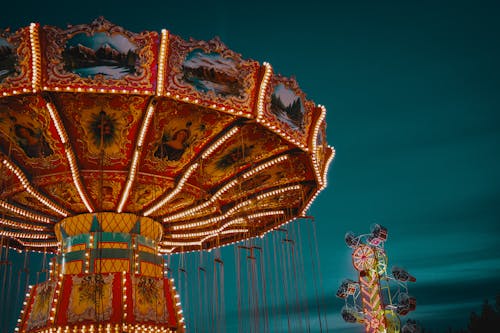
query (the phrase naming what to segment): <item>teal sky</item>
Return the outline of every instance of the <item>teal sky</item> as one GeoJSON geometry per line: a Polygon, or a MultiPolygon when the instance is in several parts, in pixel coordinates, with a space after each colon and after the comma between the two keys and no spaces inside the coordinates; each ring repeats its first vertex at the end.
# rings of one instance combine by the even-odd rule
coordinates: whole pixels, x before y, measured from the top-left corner
{"type": "Polygon", "coordinates": [[[326,312],[331,332],[362,332],[362,327],[345,324],[339,315],[343,302],[335,298],[335,291],[343,278],[356,278],[350,262],[350,251],[343,242],[344,232],[366,233],[373,222],[388,227],[389,237],[386,245],[390,262],[407,268],[418,280],[409,290],[418,300],[417,310],[409,317],[419,320],[426,328],[443,330],[447,327],[464,327],[472,310],[479,310],[481,302],[500,293],[500,150],[500,41],[500,5],[494,1],[302,1],[232,1],[205,1],[91,2],[9,2],[1,11],[1,26],[15,28],[34,22],[62,27],[68,24],[88,23],[100,15],[132,31],[167,29],[184,38],[209,39],[218,35],[228,47],[247,58],[270,62],[278,73],[295,77],[309,98],[327,107],[327,141],[336,148],[337,154],[329,173],[329,185],[312,206],[309,213],[316,217],[326,312]]]}

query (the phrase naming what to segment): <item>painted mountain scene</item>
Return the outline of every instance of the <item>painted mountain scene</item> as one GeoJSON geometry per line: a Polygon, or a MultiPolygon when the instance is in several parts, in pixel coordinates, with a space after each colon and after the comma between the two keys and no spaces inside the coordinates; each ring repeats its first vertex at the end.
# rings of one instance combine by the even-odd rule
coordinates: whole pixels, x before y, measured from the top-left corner
{"type": "Polygon", "coordinates": [[[182,66],[183,75],[183,79],[194,86],[198,91],[205,92],[211,91],[218,95],[227,96],[240,96],[245,92],[239,80],[239,72],[237,64],[234,59],[224,57],[217,53],[206,53],[198,49],[189,53],[182,66]]]}
{"type": "Polygon", "coordinates": [[[287,88],[282,84],[276,85],[276,87],[271,97],[271,111],[281,122],[285,123],[295,130],[304,131],[304,115],[305,111],[301,99],[291,90],[287,88]]]}
{"type": "Polygon", "coordinates": [[[14,48],[3,38],[0,37],[0,83],[7,77],[11,75],[12,73],[16,72],[16,65],[17,59],[14,48]]]}
{"type": "Polygon", "coordinates": [[[96,33],[90,36],[80,33],[71,38],[67,43],[62,55],[64,63],[64,68],[68,71],[76,74],[84,78],[92,78],[97,75],[102,75],[107,78],[115,79],[119,79],[128,74],[140,74],[139,58],[136,51],[137,47],[133,44],[125,37],[121,35],[116,35],[110,36],[104,33],[96,33]]]}

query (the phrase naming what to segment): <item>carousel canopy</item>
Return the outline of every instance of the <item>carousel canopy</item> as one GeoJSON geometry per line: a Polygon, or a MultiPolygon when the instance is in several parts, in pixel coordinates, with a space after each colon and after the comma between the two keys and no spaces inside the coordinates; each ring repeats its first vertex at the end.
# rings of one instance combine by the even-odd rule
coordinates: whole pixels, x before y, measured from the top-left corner
{"type": "Polygon", "coordinates": [[[216,38],[210,41],[184,40],[166,31],[133,33],[100,18],[91,23],[61,28],[34,24],[16,31],[4,30],[0,35],[0,235],[11,240],[10,244],[21,249],[57,251],[56,226],[62,220],[83,214],[126,213],[160,222],[164,230],[158,245],[161,251],[169,253],[207,249],[262,235],[298,217],[303,216],[316,196],[326,186],[326,172],[335,151],[326,142],[325,108],[307,99],[295,80],[274,74],[270,64],[243,59],[216,38]]]}

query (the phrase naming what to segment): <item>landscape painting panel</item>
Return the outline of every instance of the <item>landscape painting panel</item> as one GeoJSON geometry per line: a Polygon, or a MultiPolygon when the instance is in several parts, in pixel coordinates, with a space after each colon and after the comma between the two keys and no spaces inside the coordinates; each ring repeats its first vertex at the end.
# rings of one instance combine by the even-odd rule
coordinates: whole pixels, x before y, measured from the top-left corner
{"type": "Polygon", "coordinates": [[[286,88],[283,84],[276,85],[276,87],[271,97],[271,111],[281,122],[286,124],[294,130],[304,132],[305,128],[304,120],[305,110],[301,98],[294,92],[290,89],[286,88]]]}
{"type": "Polygon", "coordinates": [[[15,51],[14,47],[5,39],[0,37],[0,83],[6,78],[16,72],[17,57],[15,51]]]}
{"type": "Polygon", "coordinates": [[[194,86],[198,91],[203,92],[211,91],[222,96],[241,96],[244,91],[243,87],[239,80],[239,72],[237,64],[233,59],[224,57],[218,53],[206,53],[201,50],[197,49],[189,53],[182,65],[183,79],[194,86]]]}
{"type": "Polygon", "coordinates": [[[84,78],[93,78],[97,75],[102,75],[107,78],[115,79],[119,79],[127,75],[136,75],[140,74],[139,57],[137,53],[137,47],[122,35],[118,34],[110,36],[103,32],[99,32],[89,36],[84,33],[80,33],[72,37],[67,43],[62,55],[65,66],[65,70],[76,74],[84,78]]]}

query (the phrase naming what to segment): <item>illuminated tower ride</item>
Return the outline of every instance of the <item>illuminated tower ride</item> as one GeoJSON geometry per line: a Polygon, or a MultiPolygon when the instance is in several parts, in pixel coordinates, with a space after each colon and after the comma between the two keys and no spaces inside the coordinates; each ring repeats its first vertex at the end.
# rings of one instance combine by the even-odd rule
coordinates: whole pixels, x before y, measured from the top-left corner
{"type": "MultiPolygon", "coordinates": [[[[0,35],[0,272],[12,277],[8,256],[12,248],[28,256],[34,251],[52,255],[49,279],[27,289],[24,305],[16,330],[22,332],[183,332],[185,325],[179,297],[164,267],[164,255],[208,250],[264,235],[305,214],[314,199],[326,185],[326,173],[335,151],[326,142],[325,108],[307,99],[295,80],[276,75],[269,64],[243,59],[217,39],[209,41],[184,40],[166,31],[133,33],[100,18],[89,24],[69,26],[65,29],[34,24],[16,31],[4,30],[0,35]]],[[[8,285],[3,278],[2,309],[7,309],[8,285]]]]}
{"type": "Polygon", "coordinates": [[[347,300],[342,310],[342,317],[347,322],[364,324],[367,333],[398,333],[402,330],[399,316],[403,316],[416,309],[416,299],[408,295],[407,282],[416,282],[415,278],[404,269],[394,266],[390,276],[387,272],[388,259],[384,249],[384,243],[387,238],[387,229],[375,223],[370,234],[356,235],[350,232],[345,235],[345,241],[348,247],[353,249],[352,258],[353,266],[358,272],[358,282],[348,279],[343,281],[337,292],[337,297],[347,300]],[[395,286],[396,290],[390,291],[395,286]]]}

